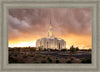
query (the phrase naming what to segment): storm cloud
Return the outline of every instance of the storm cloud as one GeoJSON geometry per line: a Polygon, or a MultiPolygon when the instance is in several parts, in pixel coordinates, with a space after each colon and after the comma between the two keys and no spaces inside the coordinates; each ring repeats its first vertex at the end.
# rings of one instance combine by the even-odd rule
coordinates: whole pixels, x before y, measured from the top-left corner
{"type": "Polygon", "coordinates": [[[92,13],[91,9],[87,8],[80,8],[82,9],[76,8],[77,9],[71,8],[60,8],[62,9],[58,8],[49,8],[51,9],[47,8],[49,9],[9,9],[8,21],[8,25],[9,39],[21,37],[24,36],[22,37],[34,36],[32,37],[43,36],[47,36],[47,32],[49,27],[50,21],[50,16],[51,18],[52,24],[54,32],[56,37],[60,35],[60,36],[64,35],[62,36],[67,36],[68,34],[85,35],[91,35],[91,29],[92,19],[91,15],[92,13]]]}

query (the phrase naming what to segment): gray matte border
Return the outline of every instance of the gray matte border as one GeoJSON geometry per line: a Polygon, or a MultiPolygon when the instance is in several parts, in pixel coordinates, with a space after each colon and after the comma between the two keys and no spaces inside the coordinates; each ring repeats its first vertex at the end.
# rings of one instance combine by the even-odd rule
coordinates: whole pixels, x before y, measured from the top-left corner
{"type": "MultiPolygon", "coordinates": [[[[7,13],[8,8],[13,8],[15,7],[10,7],[10,6],[5,10],[4,5],[6,3],[13,3],[11,4],[15,3],[19,3],[18,4],[24,3],[24,1],[20,2],[22,1],[18,2],[13,1],[9,2],[5,1],[1,3],[2,5],[2,13],[1,11],[2,15],[2,21],[1,19],[2,23],[0,24],[2,28],[1,32],[2,30],[2,35],[0,40],[2,41],[0,44],[1,44],[1,48],[0,49],[3,49],[1,50],[2,52],[2,56],[1,54],[2,58],[0,56],[1,61],[5,61],[4,62],[1,62],[2,65],[1,66],[2,70],[5,71],[13,71],[11,70],[15,71],[19,70],[17,71],[27,71],[25,70],[31,71],[35,71],[33,72],[38,71],[40,72],[41,71],[45,72],[43,71],[50,71],[48,72],[53,71],[58,71],[56,72],[60,71],[59,72],[69,71],[73,72],[71,71],[86,71],[84,72],[89,71],[87,72],[92,71],[94,72],[95,70],[97,72],[99,68],[99,61],[100,60],[96,59],[97,64],[96,69],[91,68],[93,69],[91,69],[87,68],[83,70],[84,69],[78,69],[80,68],[75,69],[71,68],[73,69],[66,69],[66,67],[61,69],[56,69],[52,70],[52,68],[48,69],[48,68],[43,69],[39,68],[39,70],[35,69],[36,68],[30,69],[26,69],[22,68],[18,69],[12,68],[14,69],[9,68],[11,69],[7,69],[3,68],[6,66],[4,64],[5,62],[6,61],[2,59],[4,59],[6,58],[3,56],[6,56],[4,52],[3,54],[4,50],[3,47],[8,47],[9,46],[5,46],[4,42],[5,44],[5,36],[7,40],[8,33],[7,30],[8,30],[7,25],[7,23],[5,26],[5,20],[3,19],[7,18],[7,15],[8,11],[7,13]],[[4,16],[5,14],[6,13],[6,16],[4,16]],[[3,12],[3,11],[7,11],[5,12],[3,12]],[[6,29],[4,29],[5,27],[6,29]]],[[[100,48],[99,44],[100,42],[99,41],[99,37],[98,39],[99,35],[99,30],[98,30],[100,26],[99,25],[99,10],[98,12],[99,8],[99,2],[90,1],[84,2],[78,2],[80,1],[75,2],[69,1],[71,2],[63,1],[57,1],[59,2],[55,1],[50,2],[44,1],[45,2],[35,1],[29,2],[31,1],[27,2],[29,3],[33,3],[31,2],[36,3],[41,3],[39,4],[44,3],[48,3],[48,4],[52,3],[56,3],[56,4],[60,2],[63,3],[69,3],[67,4],[72,3],[91,3],[96,4],[96,9],[93,9],[92,7],[93,13],[92,11],[92,36],[95,36],[97,37],[95,38],[92,37],[92,40],[94,40],[96,44],[96,46],[98,50],[97,50],[95,55],[94,54],[94,48],[91,49],[93,49],[92,53],[93,55],[91,56],[95,56],[96,55],[96,58],[100,57],[99,56],[98,52],[99,54],[99,46],[100,48]],[[93,23],[95,16],[95,15],[93,15],[94,10],[96,10],[96,22],[95,25],[93,24],[94,22],[93,23]],[[94,31],[93,29],[97,29],[94,31]],[[94,33],[95,31],[96,33],[94,33]],[[95,34],[97,35],[94,35],[95,34]]],[[[28,66],[32,66],[37,64],[31,64],[28,66]]],[[[76,64],[70,64],[76,66],[78,65],[76,64]]],[[[62,64],[56,64],[60,66],[62,64]]],[[[6,41],[6,45],[8,42],[9,41],[6,41]]],[[[14,66],[17,66],[21,64],[17,64],[17,65],[14,66]]],[[[82,64],[78,64],[81,66],[82,66],[82,64]]],[[[24,9],[26,6],[23,6],[24,9]]],[[[85,64],[86,67],[88,64],[85,64]]],[[[54,64],[50,64],[51,66],[54,64]]],[[[5,49],[9,50],[7,48],[5,49]]],[[[8,53],[7,51],[6,55],[8,53]]],[[[93,57],[92,60],[94,60],[93,57]]],[[[12,65],[13,66],[15,65],[14,64],[12,65]]],[[[49,66],[46,64],[45,64],[45,65],[49,66]]],[[[23,64],[26,65],[28,64],[23,64]]],[[[26,1],[25,3],[27,3],[26,1]]],[[[55,6],[54,8],[56,8],[55,6]]],[[[89,8],[91,8],[90,6],[89,8]]],[[[68,63],[67,65],[69,65],[68,63]]],[[[23,66],[22,64],[21,66],[23,66]]],[[[92,42],[93,44],[93,41],[92,42]]],[[[9,64],[8,65],[9,67],[9,64]]],[[[65,64],[64,65],[65,67],[65,64]]]]}

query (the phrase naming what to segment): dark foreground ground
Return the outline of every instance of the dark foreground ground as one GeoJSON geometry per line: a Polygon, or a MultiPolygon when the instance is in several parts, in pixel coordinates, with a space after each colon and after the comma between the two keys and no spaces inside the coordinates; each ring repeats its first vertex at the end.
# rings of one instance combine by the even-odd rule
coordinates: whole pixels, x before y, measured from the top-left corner
{"type": "Polygon", "coordinates": [[[91,63],[91,51],[78,51],[74,53],[70,53],[70,51],[36,51],[24,50],[20,51],[22,50],[16,50],[12,49],[14,50],[9,50],[9,63],[91,63]]]}

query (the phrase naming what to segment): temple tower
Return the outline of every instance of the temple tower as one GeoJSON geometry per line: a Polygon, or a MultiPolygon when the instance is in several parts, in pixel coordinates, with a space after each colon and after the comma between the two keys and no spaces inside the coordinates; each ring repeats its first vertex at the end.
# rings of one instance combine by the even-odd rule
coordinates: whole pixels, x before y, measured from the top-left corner
{"type": "Polygon", "coordinates": [[[52,38],[53,36],[54,38],[53,28],[51,22],[51,16],[50,18],[50,23],[48,33],[48,37],[52,38]]]}

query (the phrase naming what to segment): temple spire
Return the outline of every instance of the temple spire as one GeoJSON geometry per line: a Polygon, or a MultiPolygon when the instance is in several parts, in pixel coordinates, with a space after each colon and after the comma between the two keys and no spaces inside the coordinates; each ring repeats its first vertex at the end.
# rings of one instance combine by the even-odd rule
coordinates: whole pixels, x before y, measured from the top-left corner
{"type": "Polygon", "coordinates": [[[51,15],[50,17],[50,23],[49,28],[52,29],[51,19],[51,15]]]}
{"type": "Polygon", "coordinates": [[[54,37],[52,24],[51,21],[51,15],[50,17],[50,22],[48,34],[48,37],[54,37]]]}
{"type": "Polygon", "coordinates": [[[51,15],[50,17],[50,26],[51,24],[51,15]]]}

